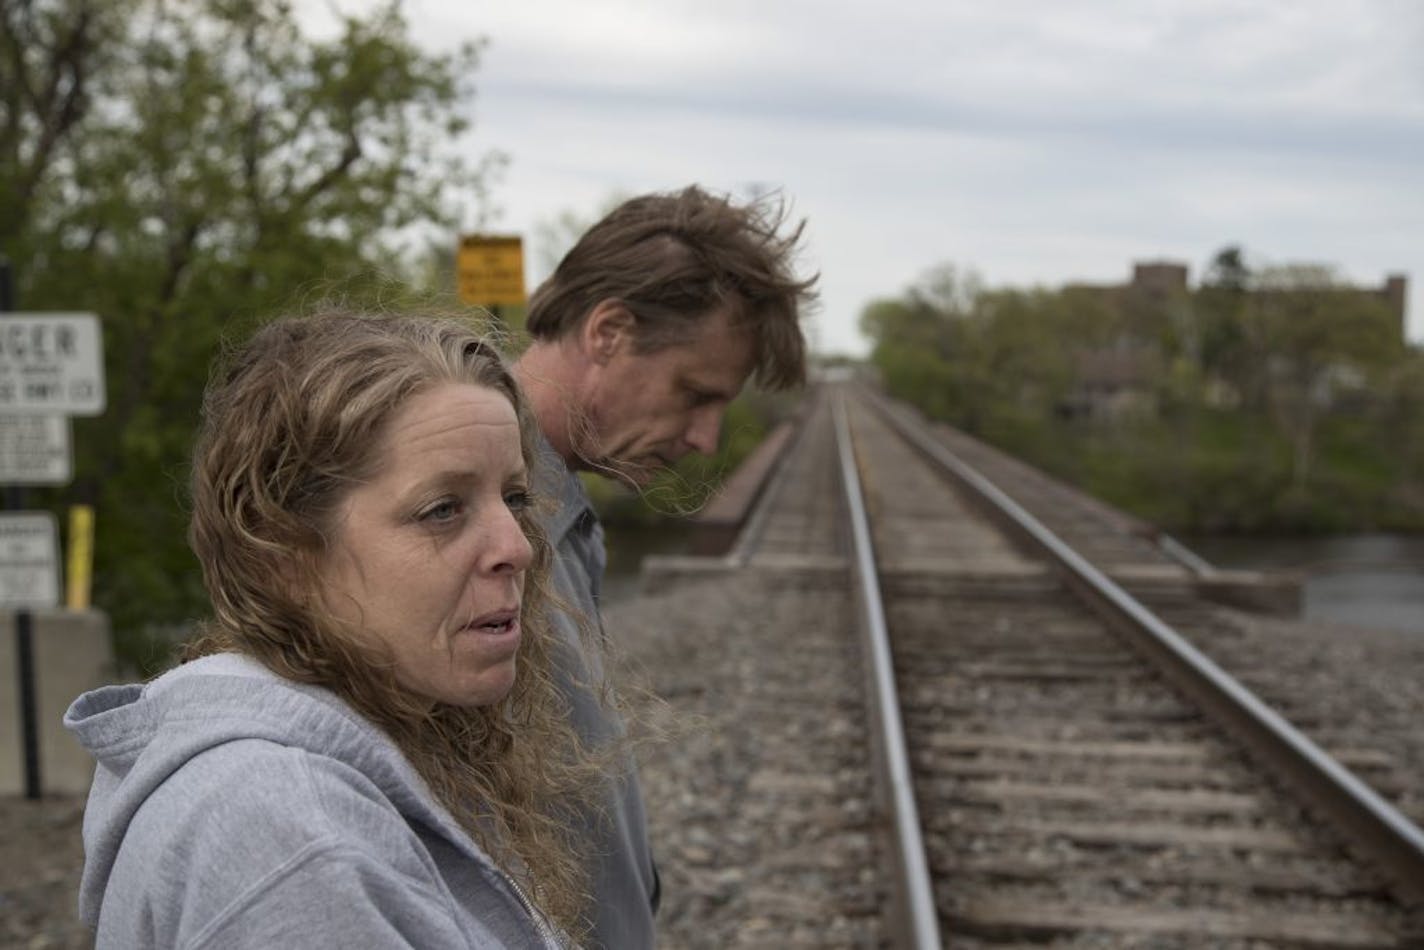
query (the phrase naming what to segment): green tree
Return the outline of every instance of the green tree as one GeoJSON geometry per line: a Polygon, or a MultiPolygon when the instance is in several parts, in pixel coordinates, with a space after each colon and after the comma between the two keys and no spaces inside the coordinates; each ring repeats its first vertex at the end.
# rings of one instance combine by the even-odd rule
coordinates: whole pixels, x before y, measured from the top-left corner
{"type": "Polygon", "coordinates": [[[1392,490],[1395,502],[1414,515],[1416,521],[1424,521],[1424,349],[1412,347],[1387,375],[1378,419],[1376,444],[1381,446],[1383,456],[1392,460],[1396,471],[1395,484],[1392,490]]]}
{"type": "Polygon", "coordinates": [[[1229,388],[1231,394],[1249,410],[1264,411],[1266,394],[1259,368],[1266,355],[1254,348],[1246,338],[1246,311],[1252,287],[1253,274],[1245,262],[1242,248],[1233,245],[1222,248],[1214,257],[1193,300],[1192,311],[1196,323],[1197,353],[1203,377],[1229,388]]]}
{"type": "Polygon", "coordinates": [[[861,331],[874,341],[871,357],[892,395],[914,402],[930,414],[953,421],[973,431],[975,427],[972,399],[973,383],[962,371],[974,364],[968,352],[973,346],[972,334],[966,331],[965,322],[971,317],[979,289],[979,280],[973,273],[962,274],[946,264],[933,271],[898,299],[877,301],[866,307],[860,318],[861,331]]]}
{"type": "Polygon", "coordinates": [[[1345,392],[1364,386],[1374,374],[1399,361],[1405,353],[1395,317],[1384,302],[1344,286],[1332,270],[1322,266],[1295,265],[1267,268],[1256,274],[1245,310],[1243,335],[1249,352],[1265,356],[1256,368],[1262,379],[1269,411],[1289,440],[1292,448],[1291,491],[1297,505],[1306,502],[1316,454],[1315,438],[1320,418],[1345,392]]]}
{"type": "Polygon", "coordinates": [[[15,264],[24,309],[94,310],[103,318],[110,407],[104,417],[76,425],[76,497],[98,504],[95,601],[110,612],[120,637],[131,639],[149,627],[181,624],[201,609],[200,584],[183,542],[182,481],[207,367],[221,341],[321,288],[340,288],[350,296],[392,293],[377,274],[399,264],[397,233],[412,226],[455,227],[462,200],[479,201],[486,167],[454,155],[449,145],[462,131],[479,49],[470,43],[449,54],[430,54],[412,43],[397,0],[359,17],[346,17],[330,40],[304,34],[285,0],[34,0],[3,4],[5,129],[0,188],[6,210],[0,248],[15,264]]]}
{"type": "Polygon", "coordinates": [[[35,207],[43,202],[51,168],[59,160],[73,131],[83,123],[91,109],[95,96],[115,57],[115,37],[122,31],[122,11],[116,4],[74,0],[53,0],[47,3],[5,3],[0,10],[0,152],[0,249],[14,255],[27,232],[35,207]]]}
{"type": "Polygon", "coordinates": [[[900,299],[875,302],[862,313],[861,330],[874,341],[872,358],[892,392],[976,434],[995,429],[996,419],[1045,419],[1062,397],[1071,375],[1072,313],[1056,295],[1041,291],[985,290],[975,273],[944,265],[931,272],[900,299]]]}

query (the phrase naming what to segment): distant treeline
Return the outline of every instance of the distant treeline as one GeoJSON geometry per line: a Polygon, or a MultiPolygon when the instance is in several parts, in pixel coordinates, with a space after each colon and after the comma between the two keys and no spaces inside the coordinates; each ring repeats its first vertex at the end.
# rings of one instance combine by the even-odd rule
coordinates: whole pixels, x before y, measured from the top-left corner
{"type": "Polygon", "coordinates": [[[1200,286],[1188,288],[1184,268],[1152,266],[1121,287],[1071,286],[1056,290],[986,289],[971,275],[943,266],[899,298],[872,303],[862,314],[862,329],[875,341],[871,358],[890,393],[1170,530],[1197,532],[1323,532],[1371,530],[1424,530],[1424,353],[1404,341],[1400,305],[1381,292],[1348,287],[1328,268],[1313,266],[1248,267],[1239,248],[1218,252],[1200,286]]]}

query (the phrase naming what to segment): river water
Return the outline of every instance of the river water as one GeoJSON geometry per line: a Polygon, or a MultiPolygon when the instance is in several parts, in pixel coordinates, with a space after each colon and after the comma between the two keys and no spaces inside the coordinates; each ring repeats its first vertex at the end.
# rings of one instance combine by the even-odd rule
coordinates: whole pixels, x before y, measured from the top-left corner
{"type": "Polygon", "coordinates": [[[1177,539],[1217,567],[1265,570],[1287,570],[1300,572],[1304,579],[1302,615],[1305,619],[1424,634],[1424,536],[1385,534],[1362,534],[1330,537],[1280,538],[1233,537],[1182,537],[1177,539]]]}

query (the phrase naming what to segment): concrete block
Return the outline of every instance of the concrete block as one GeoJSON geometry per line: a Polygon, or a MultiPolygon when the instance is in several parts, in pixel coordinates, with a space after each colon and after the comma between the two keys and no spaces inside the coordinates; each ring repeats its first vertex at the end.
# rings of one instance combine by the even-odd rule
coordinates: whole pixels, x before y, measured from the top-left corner
{"type": "MultiPolygon", "coordinates": [[[[94,769],[93,759],[62,725],[62,718],[69,705],[80,693],[115,681],[115,668],[107,615],[95,610],[79,611],[47,609],[32,611],[32,635],[41,789],[44,794],[82,795],[88,792],[94,769]]],[[[20,712],[20,692],[14,611],[0,613],[0,795],[17,796],[25,794],[24,751],[20,712]]]]}
{"type": "Polygon", "coordinates": [[[1299,573],[1243,570],[1215,570],[1198,578],[1197,587],[1201,596],[1225,605],[1257,613],[1289,618],[1300,616],[1303,603],[1303,577],[1299,573]]]}

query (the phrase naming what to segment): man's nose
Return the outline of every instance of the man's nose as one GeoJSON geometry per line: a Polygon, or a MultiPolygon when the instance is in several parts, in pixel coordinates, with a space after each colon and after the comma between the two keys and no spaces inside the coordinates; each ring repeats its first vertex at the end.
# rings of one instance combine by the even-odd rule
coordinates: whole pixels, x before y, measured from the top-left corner
{"type": "Polygon", "coordinates": [[[694,451],[704,455],[714,454],[717,449],[723,414],[720,407],[710,407],[695,412],[683,439],[694,451]]]}

